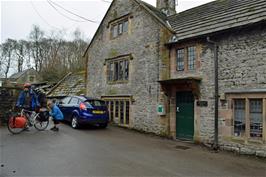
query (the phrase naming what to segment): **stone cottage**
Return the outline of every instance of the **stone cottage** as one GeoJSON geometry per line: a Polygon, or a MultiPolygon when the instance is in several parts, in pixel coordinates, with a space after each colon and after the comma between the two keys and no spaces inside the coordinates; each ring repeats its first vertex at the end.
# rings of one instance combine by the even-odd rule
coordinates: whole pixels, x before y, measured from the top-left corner
{"type": "MultiPolygon", "coordinates": [[[[160,84],[158,83],[160,71],[158,70],[161,68],[167,72],[167,63],[169,59],[169,52],[165,44],[168,40],[172,30],[166,21],[166,16],[158,9],[144,2],[137,0],[114,0],[109,8],[85,54],[86,56],[88,69],[87,72],[87,91],[89,96],[99,97],[105,100],[109,104],[110,119],[119,125],[158,134],[167,134],[168,128],[168,120],[157,115],[156,111],[160,90],[160,84]]],[[[161,4],[162,8],[166,4],[161,4]]],[[[165,73],[165,78],[168,76],[165,73]]]]}
{"type": "Polygon", "coordinates": [[[175,0],[157,0],[157,8],[138,0],[114,0],[104,18],[85,54],[87,61],[87,87],[89,95],[101,97],[109,103],[110,114],[111,120],[121,125],[128,127],[196,142],[210,143],[216,146],[240,152],[261,155],[265,155],[266,147],[266,0],[260,0],[253,1],[247,0],[217,0],[180,13],[175,13],[175,0]]]}
{"type": "Polygon", "coordinates": [[[31,68],[29,69],[27,69],[21,72],[16,73],[10,76],[8,79],[9,82],[12,82],[20,84],[29,83],[37,83],[42,81],[42,77],[40,75],[35,69],[31,68]]]}

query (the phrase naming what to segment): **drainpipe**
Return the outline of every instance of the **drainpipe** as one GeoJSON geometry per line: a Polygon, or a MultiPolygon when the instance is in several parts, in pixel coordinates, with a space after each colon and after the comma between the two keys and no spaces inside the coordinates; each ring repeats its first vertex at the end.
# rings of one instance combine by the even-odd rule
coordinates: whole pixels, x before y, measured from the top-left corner
{"type": "Polygon", "coordinates": [[[218,137],[218,106],[219,100],[218,79],[218,47],[216,42],[211,40],[210,41],[210,37],[207,37],[207,41],[212,44],[213,44],[214,50],[214,73],[215,93],[215,117],[214,126],[215,130],[214,141],[213,149],[216,150],[218,150],[219,146],[218,137]]]}

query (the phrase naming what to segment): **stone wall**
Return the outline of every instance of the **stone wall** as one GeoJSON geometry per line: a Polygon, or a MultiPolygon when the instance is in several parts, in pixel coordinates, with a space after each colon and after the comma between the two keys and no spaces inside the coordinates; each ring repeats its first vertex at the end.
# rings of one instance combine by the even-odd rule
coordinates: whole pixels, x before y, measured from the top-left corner
{"type": "Polygon", "coordinates": [[[88,51],[88,78],[87,85],[88,95],[96,97],[122,95],[132,95],[134,100],[130,109],[130,127],[148,132],[152,132],[158,134],[165,134],[167,131],[168,121],[159,117],[156,110],[160,89],[159,83],[157,82],[159,79],[159,68],[160,62],[159,53],[165,45],[160,43],[160,34],[166,30],[149,14],[138,4],[134,1],[126,0],[117,0],[114,3],[99,29],[98,34],[96,34],[95,38],[88,51]],[[129,80],[127,83],[119,84],[107,84],[106,67],[104,64],[106,59],[128,54],[131,54],[133,59],[130,60],[129,69],[129,80]],[[108,23],[113,20],[130,13],[129,24],[129,30],[128,34],[119,37],[115,39],[110,40],[110,27],[108,27],[108,23]]]}
{"type": "MultiPolygon", "coordinates": [[[[266,147],[265,140],[259,142],[251,143],[246,139],[243,141],[234,140],[233,129],[233,124],[232,105],[231,101],[228,97],[227,92],[231,90],[246,90],[266,88],[266,29],[265,24],[257,24],[259,25],[254,25],[248,28],[244,28],[222,34],[212,39],[216,41],[218,45],[219,73],[219,92],[220,96],[219,109],[219,140],[223,149],[230,149],[243,154],[256,154],[262,156],[263,152],[265,157],[266,147]]],[[[201,83],[201,95],[200,99],[209,101],[209,108],[202,109],[199,111],[200,123],[200,138],[202,142],[210,142],[213,140],[214,130],[214,102],[213,67],[213,51],[211,45],[203,42],[203,47],[201,59],[201,71],[203,79],[201,83]]],[[[265,94],[261,94],[261,98],[265,98],[265,94]]],[[[264,137],[265,136],[266,130],[264,130],[264,137]]]]}
{"type": "Polygon", "coordinates": [[[8,88],[0,87],[0,126],[4,124],[5,124],[6,121],[8,117],[7,118],[9,110],[11,110],[15,106],[18,96],[19,90],[21,89],[17,88],[8,88]]]}

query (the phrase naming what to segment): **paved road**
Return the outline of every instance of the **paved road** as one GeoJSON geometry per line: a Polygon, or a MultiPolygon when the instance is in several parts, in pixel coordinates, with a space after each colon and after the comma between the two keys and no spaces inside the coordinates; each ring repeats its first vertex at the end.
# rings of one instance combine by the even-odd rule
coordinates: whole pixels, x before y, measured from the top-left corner
{"type": "Polygon", "coordinates": [[[105,130],[97,129],[73,130],[68,125],[63,125],[59,133],[50,131],[38,132],[34,130],[14,136],[9,134],[4,128],[0,129],[1,137],[1,162],[4,166],[0,168],[2,177],[11,176],[30,176],[34,177],[41,176],[178,176],[182,177],[189,176],[266,176],[266,165],[265,161],[255,159],[241,156],[236,156],[230,153],[212,153],[196,145],[177,142],[135,132],[115,127],[110,127],[105,130]]]}

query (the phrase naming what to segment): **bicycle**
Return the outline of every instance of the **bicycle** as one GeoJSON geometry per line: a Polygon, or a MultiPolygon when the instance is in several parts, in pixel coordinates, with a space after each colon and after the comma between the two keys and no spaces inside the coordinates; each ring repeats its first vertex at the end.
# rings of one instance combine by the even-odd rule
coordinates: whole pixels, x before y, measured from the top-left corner
{"type": "Polygon", "coordinates": [[[40,113],[36,113],[35,111],[31,111],[24,109],[22,109],[19,115],[14,116],[14,114],[10,116],[9,116],[7,124],[8,124],[8,130],[13,134],[18,134],[27,129],[30,127],[34,126],[38,131],[43,131],[48,127],[50,118],[49,116],[49,112],[45,117],[40,114],[46,112],[41,110],[43,109],[40,109],[40,113]],[[18,124],[18,120],[20,121],[20,125],[19,126],[15,125],[18,124]]]}

